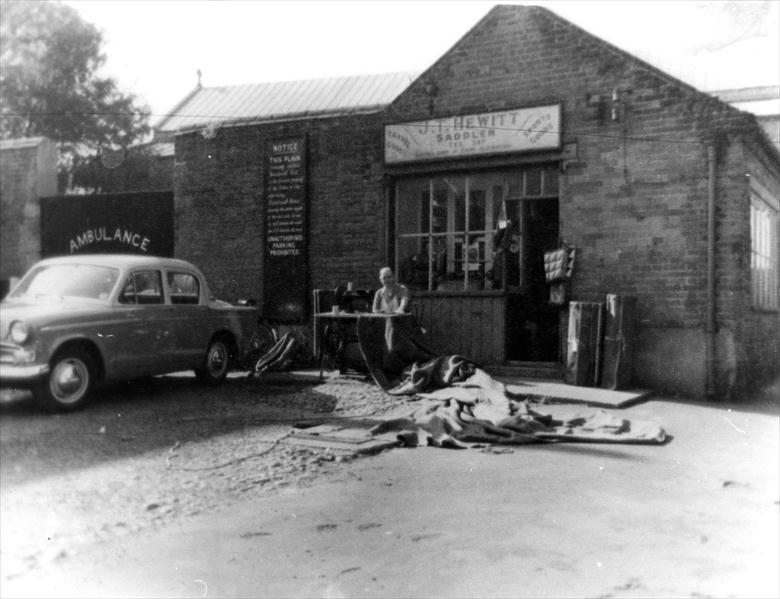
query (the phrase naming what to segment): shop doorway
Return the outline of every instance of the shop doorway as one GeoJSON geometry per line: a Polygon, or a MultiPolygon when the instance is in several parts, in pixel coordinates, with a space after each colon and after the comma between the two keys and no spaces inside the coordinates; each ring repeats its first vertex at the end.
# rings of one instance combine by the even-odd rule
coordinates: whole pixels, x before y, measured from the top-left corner
{"type": "Polygon", "coordinates": [[[510,224],[519,232],[516,244],[509,247],[510,259],[517,259],[518,287],[508,287],[506,322],[506,357],[508,362],[560,362],[560,307],[549,304],[549,290],[545,280],[544,252],[556,248],[559,240],[559,208],[557,199],[509,199],[507,203],[507,214],[510,224]]]}
{"type": "Polygon", "coordinates": [[[475,359],[504,363],[560,361],[560,308],[549,305],[549,289],[545,281],[544,252],[557,247],[559,238],[559,172],[557,164],[541,164],[507,170],[415,176],[398,180],[395,187],[394,225],[395,229],[395,265],[401,281],[420,298],[429,294],[432,299],[429,315],[442,345],[457,354],[469,348],[475,359]]]}

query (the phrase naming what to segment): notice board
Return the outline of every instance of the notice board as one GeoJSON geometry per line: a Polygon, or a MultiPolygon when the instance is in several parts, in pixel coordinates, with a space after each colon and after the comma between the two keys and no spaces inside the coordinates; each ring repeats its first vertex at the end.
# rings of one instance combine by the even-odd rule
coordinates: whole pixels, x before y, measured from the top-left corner
{"type": "Polygon", "coordinates": [[[308,281],[308,211],[306,191],[306,137],[297,137],[272,141],[266,150],[264,220],[263,316],[268,320],[284,323],[304,323],[307,315],[308,281]]]}

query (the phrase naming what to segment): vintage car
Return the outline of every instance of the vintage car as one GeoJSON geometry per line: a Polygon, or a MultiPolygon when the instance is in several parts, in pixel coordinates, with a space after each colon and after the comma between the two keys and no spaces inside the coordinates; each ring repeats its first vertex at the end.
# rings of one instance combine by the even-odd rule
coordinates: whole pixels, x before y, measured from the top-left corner
{"type": "Polygon", "coordinates": [[[258,310],[250,306],[236,306],[214,299],[200,270],[184,260],[137,255],[107,255],[75,255],[42,260],[33,266],[0,304],[0,386],[32,390],[36,402],[49,411],[71,411],[83,406],[96,384],[192,369],[205,384],[220,384],[245,349],[258,323],[258,310]]]}

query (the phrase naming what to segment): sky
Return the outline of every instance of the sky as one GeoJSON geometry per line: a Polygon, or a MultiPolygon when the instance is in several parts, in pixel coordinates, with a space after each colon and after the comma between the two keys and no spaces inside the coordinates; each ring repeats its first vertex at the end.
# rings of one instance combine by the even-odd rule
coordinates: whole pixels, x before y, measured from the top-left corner
{"type": "Polygon", "coordinates": [[[65,0],[102,32],[107,60],[103,73],[116,78],[122,90],[136,95],[151,108],[153,124],[197,86],[199,69],[203,86],[221,86],[390,72],[422,72],[440,58],[497,3],[541,5],[593,34],[641,58],[704,91],[780,85],[780,0],[744,1],[665,0],[553,1],[386,0],[296,0],[65,0]]]}

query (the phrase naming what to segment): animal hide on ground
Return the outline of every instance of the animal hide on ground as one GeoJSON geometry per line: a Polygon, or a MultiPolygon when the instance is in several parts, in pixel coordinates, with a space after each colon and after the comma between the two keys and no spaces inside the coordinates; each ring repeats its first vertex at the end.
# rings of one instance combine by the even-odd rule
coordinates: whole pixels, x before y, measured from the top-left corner
{"type": "Polygon", "coordinates": [[[442,447],[463,448],[475,443],[519,444],[559,441],[660,444],[666,442],[666,434],[660,426],[652,422],[625,419],[599,409],[582,410],[558,419],[544,412],[544,406],[531,406],[526,398],[512,395],[503,383],[493,378],[476,364],[463,356],[453,355],[437,355],[423,340],[413,322],[407,319],[358,319],[358,340],[369,371],[377,384],[389,394],[396,396],[412,396],[412,408],[406,403],[405,413],[395,414],[373,428],[372,433],[378,435],[393,433],[407,446],[430,445],[442,447]]]}

